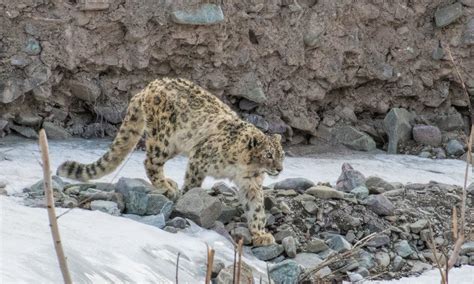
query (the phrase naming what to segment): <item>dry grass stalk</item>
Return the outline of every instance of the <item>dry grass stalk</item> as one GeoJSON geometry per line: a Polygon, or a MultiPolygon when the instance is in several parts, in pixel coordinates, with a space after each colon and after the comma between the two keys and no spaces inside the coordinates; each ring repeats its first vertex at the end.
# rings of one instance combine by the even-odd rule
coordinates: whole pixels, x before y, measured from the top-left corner
{"type": "Polygon", "coordinates": [[[68,268],[67,261],[62,245],[56,216],[52,183],[51,173],[50,169],[49,150],[46,134],[43,128],[39,133],[39,143],[41,152],[43,172],[44,188],[46,198],[46,202],[52,237],[54,244],[55,249],[61,272],[63,277],[64,283],[68,284],[72,283],[71,275],[68,268]]]}
{"type": "Polygon", "coordinates": [[[238,284],[240,283],[241,273],[241,269],[242,265],[241,262],[242,256],[243,238],[239,239],[237,247],[238,253],[237,273],[236,282],[238,284]]]}
{"type": "Polygon", "coordinates": [[[458,237],[458,225],[457,208],[455,207],[453,207],[452,214],[452,228],[453,238],[455,241],[458,237]]]}
{"type": "Polygon", "coordinates": [[[453,251],[450,257],[448,262],[446,274],[447,274],[449,270],[454,266],[459,256],[459,253],[463,244],[465,240],[465,215],[466,211],[467,189],[467,184],[469,173],[469,168],[472,162],[472,149],[473,135],[474,125],[472,125],[468,142],[468,151],[466,160],[466,164],[464,184],[462,191],[461,206],[460,219],[459,224],[458,237],[454,245],[453,251]]]}
{"type": "Polygon", "coordinates": [[[440,273],[442,279],[441,283],[443,284],[447,284],[446,276],[440,261],[438,257],[438,253],[434,239],[434,233],[433,235],[432,225],[430,221],[429,224],[429,238],[427,241],[428,245],[430,248],[432,252],[438,269],[440,273]]]}
{"type": "Polygon", "coordinates": [[[214,258],[215,252],[215,250],[211,248],[206,244],[207,248],[207,265],[206,278],[205,283],[207,284],[211,283],[212,270],[214,258]]]}
{"type": "Polygon", "coordinates": [[[175,274],[175,278],[176,284],[180,283],[178,282],[179,278],[178,279],[179,270],[179,266],[180,254],[182,253],[178,252],[177,256],[176,267],[175,274]]]}
{"type": "Polygon", "coordinates": [[[349,257],[353,255],[357,252],[371,240],[376,236],[379,234],[386,232],[388,230],[383,230],[385,231],[373,233],[365,237],[360,240],[349,250],[339,254],[334,254],[324,261],[301,276],[300,281],[302,281],[306,279],[320,270],[325,267],[336,262],[349,257]]]}

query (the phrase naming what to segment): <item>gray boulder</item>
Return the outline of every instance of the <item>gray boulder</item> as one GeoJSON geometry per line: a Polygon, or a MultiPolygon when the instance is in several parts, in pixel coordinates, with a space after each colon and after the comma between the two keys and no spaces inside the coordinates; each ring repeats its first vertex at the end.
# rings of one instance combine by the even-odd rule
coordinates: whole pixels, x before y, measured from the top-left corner
{"type": "Polygon", "coordinates": [[[118,216],[120,215],[120,211],[117,203],[110,201],[99,200],[95,200],[90,203],[90,207],[92,211],[97,210],[111,215],[118,216]]]}
{"type": "Polygon", "coordinates": [[[289,237],[285,237],[282,241],[282,244],[284,248],[285,252],[288,256],[289,257],[294,258],[296,255],[296,241],[294,237],[290,236],[287,236],[289,237]]]}
{"type": "Polygon", "coordinates": [[[267,98],[262,87],[263,85],[254,72],[250,72],[243,75],[240,79],[235,85],[235,87],[230,90],[230,94],[238,97],[242,97],[259,104],[264,103],[267,99],[267,98]]]}
{"type": "Polygon", "coordinates": [[[401,142],[405,142],[411,138],[412,127],[412,123],[414,119],[414,115],[409,112],[405,109],[401,108],[393,108],[389,112],[384,119],[384,124],[385,130],[389,138],[388,153],[393,154],[397,153],[398,144],[401,142]]]}
{"type": "Polygon", "coordinates": [[[375,176],[371,176],[366,179],[366,186],[371,194],[376,194],[383,193],[387,191],[394,190],[395,188],[393,185],[387,182],[381,178],[375,176]]]}
{"type": "Polygon", "coordinates": [[[71,135],[63,128],[51,122],[44,122],[42,126],[46,133],[49,139],[66,139],[71,137],[71,135]]]}
{"type": "Polygon", "coordinates": [[[448,142],[446,146],[446,151],[448,155],[457,156],[463,155],[465,151],[464,149],[464,145],[457,140],[455,139],[453,139],[448,142]]]}
{"type": "Polygon", "coordinates": [[[269,271],[271,279],[277,284],[298,283],[299,276],[302,272],[302,269],[298,263],[292,260],[285,260],[279,263],[278,263],[271,267],[269,271]]]}
{"type": "Polygon", "coordinates": [[[166,226],[165,219],[163,214],[152,215],[148,216],[141,216],[133,214],[124,214],[123,217],[125,217],[141,223],[143,223],[152,226],[162,229],[166,226]]]}
{"type": "Polygon", "coordinates": [[[275,244],[267,246],[257,247],[256,247],[252,249],[252,253],[259,259],[265,261],[272,259],[278,256],[284,252],[284,247],[281,245],[275,244]]]}
{"type": "Polygon", "coordinates": [[[466,24],[466,26],[463,35],[463,40],[464,44],[469,45],[474,45],[474,17],[470,18],[466,24]]]}
{"type": "Polygon", "coordinates": [[[344,198],[344,193],[340,191],[338,191],[330,187],[321,185],[316,185],[306,190],[306,193],[310,195],[314,196],[320,199],[340,199],[344,198]]]}
{"type": "Polygon", "coordinates": [[[34,139],[38,138],[38,136],[37,132],[33,129],[29,127],[26,127],[17,125],[10,123],[9,126],[9,128],[22,136],[27,138],[34,139]]]}
{"type": "Polygon", "coordinates": [[[391,201],[386,197],[382,194],[378,194],[376,195],[371,195],[366,199],[362,202],[366,205],[375,213],[381,216],[389,216],[394,215],[395,207],[391,201]]]}
{"type": "Polygon", "coordinates": [[[331,249],[340,253],[350,250],[352,247],[351,245],[343,236],[339,235],[334,235],[328,240],[328,244],[331,249]]]}
{"type": "Polygon", "coordinates": [[[220,5],[206,3],[197,8],[193,9],[183,10],[176,10],[171,13],[171,18],[175,23],[189,25],[210,25],[219,23],[224,20],[224,15],[220,5]]]}
{"type": "Polygon", "coordinates": [[[116,185],[116,192],[123,194],[125,205],[125,212],[129,214],[146,215],[154,215],[162,213],[168,218],[171,213],[173,203],[163,195],[155,193],[156,189],[149,183],[142,179],[124,178],[120,178],[116,185]]]}
{"type": "Polygon", "coordinates": [[[178,201],[175,208],[175,212],[183,217],[188,218],[195,222],[199,225],[205,228],[211,228],[214,224],[214,223],[220,215],[222,210],[222,205],[219,199],[215,197],[210,196],[204,189],[200,188],[193,188],[181,197],[178,201]]]}
{"type": "Polygon", "coordinates": [[[314,182],[304,178],[288,178],[274,184],[273,190],[274,189],[279,189],[288,190],[292,189],[298,191],[298,192],[302,192],[306,191],[310,187],[314,186],[314,182]]]}
{"type": "Polygon", "coordinates": [[[422,144],[426,145],[437,146],[441,144],[442,137],[441,132],[438,127],[429,125],[415,125],[413,128],[413,137],[416,142],[422,144]]]}
{"type": "Polygon", "coordinates": [[[463,15],[463,8],[461,3],[457,2],[455,3],[438,9],[435,13],[435,22],[437,27],[444,27],[454,22],[458,19],[463,15]]]}
{"type": "Polygon", "coordinates": [[[345,162],[342,166],[342,171],[336,183],[336,188],[337,190],[341,190],[345,192],[349,192],[355,188],[359,186],[365,185],[365,178],[363,174],[353,168],[350,164],[346,163],[345,162]]]}
{"type": "Polygon", "coordinates": [[[335,128],[332,132],[334,139],[338,142],[354,150],[363,151],[370,151],[375,149],[376,147],[375,141],[367,134],[358,130],[352,126],[344,125],[345,126],[335,128]]]}
{"type": "Polygon", "coordinates": [[[350,191],[350,193],[354,194],[354,195],[358,200],[362,200],[368,197],[369,195],[369,191],[367,187],[362,185],[360,186],[359,186],[350,191]]]}
{"type": "Polygon", "coordinates": [[[414,252],[414,251],[406,240],[402,240],[394,245],[394,249],[397,254],[403,258],[405,258],[413,254],[414,252]]]}

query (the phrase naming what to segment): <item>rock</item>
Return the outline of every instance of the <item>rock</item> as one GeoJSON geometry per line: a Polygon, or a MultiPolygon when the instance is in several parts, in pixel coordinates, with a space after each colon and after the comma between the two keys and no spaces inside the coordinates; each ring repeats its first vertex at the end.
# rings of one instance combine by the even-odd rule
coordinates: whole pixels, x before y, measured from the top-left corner
{"type": "Polygon", "coordinates": [[[387,182],[381,178],[375,176],[371,176],[366,179],[366,186],[371,194],[375,194],[384,193],[384,192],[394,190],[395,188],[393,185],[387,182]]]}
{"type": "Polygon", "coordinates": [[[212,276],[213,278],[217,277],[217,276],[220,272],[222,270],[225,268],[225,264],[220,260],[219,259],[215,259],[213,263],[212,270],[212,276]]]}
{"type": "Polygon", "coordinates": [[[371,195],[366,199],[364,200],[364,204],[368,206],[372,211],[381,216],[389,216],[394,215],[394,212],[395,208],[392,202],[383,195],[381,194],[377,194],[379,195],[371,195]]]}
{"type": "Polygon", "coordinates": [[[314,253],[318,253],[326,250],[329,248],[328,246],[323,240],[319,239],[314,239],[309,242],[306,245],[305,251],[314,253]]]}
{"type": "Polygon", "coordinates": [[[274,185],[274,189],[291,190],[291,189],[295,190],[299,192],[303,192],[314,185],[315,184],[311,181],[307,179],[303,178],[288,178],[278,182],[274,185]]]}
{"type": "Polygon", "coordinates": [[[390,262],[390,257],[388,253],[381,251],[377,251],[375,255],[375,259],[378,265],[384,267],[385,267],[389,266],[390,262]]]}
{"type": "Polygon", "coordinates": [[[435,60],[440,60],[444,57],[445,53],[444,50],[440,44],[437,44],[432,53],[432,58],[435,60]]]}
{"type": "Polygon", "coordinates": [[[180,217],[176,217],[171,220],[167,221],[166,224],[167,226],[171,226],[180,229],[185,229],[187,227],[188,223],[184,218],[180,217]]]}
{"type": "Polygon", "coordinates": [[[248,228],[244,227],[237,227],[233,229],[230,231],[231,235],[236,242],[238,242],[239,239],[243,239],[243,244],[246,245],[250,245],[252,242],[252,236],[248,228]]]}
{"type": "Polygon", "coordinates": [[[429,125],[415,125],[412,131],[414,140],[418,143],[426,145],[437,146],[441,144],[442,137],[441,132],[438,127],[429,125]]]}
{"type": "Polygon", "coordinates": [[[251,115],[246,116],[245,120],[251,123],[261,130],[265,132],[268,131],[269,125],[268,123],[262,116],[254,114],[249,114],[251,115]]]}
{"type": "MultiPolygon", "coordinates": [[[[56,176],[52,176],[52,187],[54,192],[63,192],[64,188],[66,184],[60,177],[56,176]]],[[[44,194],[44,184],[43,180],[40,180],[29,188],[30,191],[35,195],[39,196],[43,196],[44,194]]]]}
{"type": "Polygon", "coordinates": [[[463,255],[474,254],[474,241],[469,241],[467,242],[466,242],[461,246],[460,255],[463,255]]]}
{"type": "Polygon", "coordinates": [[[369,270],[370,270],[375,267],[375,260],[372,254],[362,249],[359,252],[356,259],[360,266],[369,270]]]}
{"type": "Polygon", "coordinates": [[[257,106],[258,108],[258,103],[245,99],[243,99],[239,101],[239,108],[242,110],[249,111],[255,109],[257,106]]]}
{"type": "Polygon", "coordinates": [[[409,112],[405,109],[401,108],[392,108],[386,116],[384,120],[384,124],[385,130],[389,138],[388,153],[391,154],[397,154],[398,143],[408,141],[411,137],[412,128],[411,123],[414,119],[414,115],[409,112]]]}
{"type": "Polygon", "coordinates": [[[462,39],[463,43],[467,45],[474,45],[474,16],[473,18],[469,19],[464,30],[463,36],[462,39]]]}
{"type": "Polygon", "coordinates": [[[412,248],[410,246],[408,242],[409,241],[403,240],[399,242],[398,242],[394,245],[394,249],[397,254],[398,255],[404,258],[405,258],[413,254],[414,252],[412,248]]]}
{"type": "Polygon", "coordinates": [[[446,153],[444,149],[442,148],[434,148],[433,151],[435,154],[437,159],[446,159],[446,153]]]}
{"type": "Polygon", "coordinates": [[[397,255],[394,259],[393,262],[393,271],[395,271],[396,272],[401,270],[406,263],[406,262],[401,256],[397,255]]]}
{"type": "Polygon", "coordinates": [[[370,136],[365,133],[358,130],[352,126],[344,125],[345,126],[338,127],[333,130],[332,133],[333,136],[336,141],[354,150],[363,151],[370,151],[375,149],[376,147],[375,141],[370,136]]]}
{"type": "Polygon", "coordinates": [[[350,191],[350,193],[354,194],[354,195],[357,199],[362,200],[368,197],[369,195],[369,191],[366,186],[360,185],[362,186],[359,186],[350,191]]]}
{"type": "Polygon", "coordinates": [[[328,240],[328,244],[331,249],[340,253],[350,250],[352,247],[351,245],[343,236],[339,235],[334,235],[328,240]]]}
{"type": "MultiPolygon", "coordinates": [[[[227,267],[226,267],[220,271],[216,279],[216,284],[233,284],[234,282],[234,267],[235,266],[231,265],[227,267]]],[[[243,283],[254,283],[253,278],[253,274],[252,269],[249,265],[242,261],[241,270],[240,282],[243,283]]]]}
{"type": "Polygon", "coordinates": [[[385,234],[378,234],[367,243],[367,246],[372,247],[380,247],[386,245],[390,243],[390,237],[385,234]]]}
{"type": "Polygon", "coordinates": [[[256,257],[261,260],[266,261],[274,258],[278,256],[283,253],[284,249],[283,245],[274,244],[273,245],[258,247],[253,248],[252,251],[255,256],[256,257]]]}
{"type": "Polygon", "coordinates": [[[163,214],[152,215],[148,216],[141,216],[133,214],[124,214],[123,216],[138,222],[146,224],[152,226],[162,229],[165,227],[166,223],[165,224],[165,219],[163,214]]]}
{"type": "Polygon", "coordinates": [[[414,261],[412,267],[412,269],[410,271],[414,273],[420,273],[427,270],[431,270],[432,269],[432,265],[425,263],[421,261],[414,261]]]}
{"type": "Polygon", "coordinates": [[[91,102],[95,102],[101,94],[101,90],[99,86],[94,82],[85,80],[80,81],[74,80],[67,80],[66,84],[70,91],[72,95],[82,100],[91,102]]]}
{"type": "Polygon", "coordinates": [[[25,127],[13,124],[9,124],[9,128],[11,129],[22,136],[27,137],[25,138],[30,138],[34,139],[38,138],[38,136],[37,132],[33,129],[29,127],[25,127]]]}
{"type": "Polygon", "coordinates": [[[423,151],[421,152],[417,155],[421,158],[429,158],[431,157],[431,153],[427,151],[423,151]]]}
{"type": "Polygon", "coordinates": [[[39,42],[34,38],[28,38],[24,46],[23,51],[29,55],[37,55],[41,53],[41,46],[39,42]]]}
{"type": "Polygon", "coordinates": [[[220,216],[222,209],[222,205],[218,198],[208,195],[204,189],[200,188],[193,188],[181,197],[178,201],[176,205],[175,212],[183,216],[192,220],[202,227],[207,228],[211,228],[216,220],[220,216]]]}
{"type": "Polygon", "coordinates": [[[0,102],[4,104],[10,103],[14,101],[23,94],[23,90],[22,83],[19,79],[15,78],[11,78],[4,81],[5,80],[0,81],[0,102]]]}
{"type": "Polygon", "coordinates": [[[97,105],[93,106],[94,113],[96,113],[99,118],[103,118],[107,121],[114,124],[117,124],[122,122],[126,112],[126,109],[122,107],[116,106],[102,106],[97,105]]]}
{"type": "Polygon", "coordinates": [[[12,66],[16,66],[22,68],[26,67],[30,62],[30,59],[27,57],[23,55],[15,55],[10,58],[10,63],[12,66]]]}
{"type": "Polygon", "coordinates": [[[84,0],[86,1],[80,1],[79,5],[79,9],[83,11],[95,11],[104,10],[108,9],[110,5],[110,1],[84,0]]]}
{"type": "Polygon", "coordinates": [[[234,187],[229,186],[229,185],[224,182],[218,182],[214,184],[211,189],[215,192],[218,193],[234,195],[237,195],[237,189],[234,187]]]}
{"type": "Polygon", "coordinates": [[[197,8],[193,9],[181,10],[172,11],[171,18],[175,23],[189,25],[211,25],[219,23],[224,21],[224,15],[220,5],[206,3],[201,5],[197,8]]]}
{"type": "Polygon", "coordinates": [[[294,259],[295,263],[296,262],[300,265],[305,269],[313,268],[314,267],[320,264],[323,260],[317,254],[311,253],[298,253],[294,259]]]}
{"type": "Polygon", "coordinates": [[[172,211],[173,207],[173,202],[172,202],[165,196],[161,194],[154,194],[152,193],[147,195],[148,198],[145,215],[155,215],[159,213],[163,213],[164,214],[166,219],[168,219],[172,211]]]}
{"type": "Polygon", "coordinates": [[[358,171],[354,169],[353,168],[350,164],[346,163],[345,162],[342,166],[342,172],[338,179],[336,184],[336,188],[337,190],[341,190],[345,192],[349,192],[355,188],[362,185],[365,186],[365,177],[358,171]]]}
{"type": "Polygon", "coordinates": [[[351,283],[359,283],[363,282],[364,278],[363,276],[357,273],[349,272],[347,272],[347,274],[351,283]]]}
{"type": "Polygon", "coordinates": [[[71,136],[65,129],[60,126],[53,124],[55,123],[49,122],[44,122],[42,126],[46,132],[48,138],[53,139],[66,139],[71,137],[71,136]]]}
{"type": "Polygon", "coordinates": [[[282,241],[282,244],[286,253],[288,257],[294,258],[296,255],[296,241],[294,237],[290,236],[287,236],[289,237],[285,237],[282,241]]]}
{"type": "Polygon", "coordinates": [[[316,185],[306,190],[306,193],[321,199],[340,199],[344,198],[344,193],[329,187],[320,185],[316,185]]]}
{"type": "Polygon", "coordinates": [[[446,131],[450,131],[459,130],[463,129],[464,123],[462,116],[455,108],[451,108],[448,112],[444,113],[438,113],[432,117],[430,119],[431,122],[439,127],[441,130],[446,131]]]}
{"type": "Polygon", "coordinates": [[[256,103],[261,104],[265,102],[267,98],[262,87],[262,84],[255,73],[250,72],[243,75],[240,79],[230,91],[230,94],[234,96],[241,97],[245,98],[256,103]]]}
{"type": "MultiPolygon", "coordinates": [[[[288,229],[284,229],[280,231],[275,234],[274,235],[275,241],[280,242],[285,238],[291,236],[296,237],[294,232],[293,229],[289,228],[288,229]]],[[[279,228],[280,230],[283,226],[279,228]]]]}
{"type": "Polygon", "coordinates": [[[446,150],[448,155],[457,156],[463,155],[465,151],[464,149],[464,145],[459,142],[458,140],[454,139],[448,142],[446,146],[446,150]]]}
{"type": "Polygon", "coordinates": [[[458,2],[455,3],[438,9],[435,13],[435,22],[437,27],[444,27],[454,22],[462,16],[463,14],[462,4],[458,2]]]}
{"type": "Polygon", "coordinates": [[[179,229],[171,226],[165,226],[163,229],[164,231],[175,234],[175,233],[179,232],[179,229]]]}
{"type": "Polygon", "coordinates": [[[471,183],[467,188],[467,193],[470,194],[474,195],[474,183],[471,183]]]}
{"type": "Polygon", "coordinates": [[[234,206],[228,206],[224,205],[222,208],[222,210],[220,216],[219,215],[218,220],[225,224],[226,224],[232,221],[234,217],[236,217],[239,213],[239,209],[234,206]]]}
{"type": "Polygon", "coordinates": [[[40,125],[42,121],[42,117],[41,117],[37,115],[24,113],[19,113],[21,114],[17,114],[14,119],[14,122],[21,125],[33,127],[36,127],[40,125]]]}
{"type": "Polygon", "coordinates": [[[145,215],[155,215],[161,212],[167,219],[171,213],[173,204],[165,196],[154,192],[159,192],[153,186],[143,179],[120,178],[116,186],[116,192],[123,194],[126,209],[126,213],[130,214],[145,215]]]}
{"type": "Polygon", "coordinates": [[[106,213],[111,215],[118,216],[120,215],[120,211],[118,208],[118,207],[117,203],[110,201],[99,200],[95,200],[91,202],[90,205],[91,210],[98,210],[106,213]]]}
{"type": "Polygon", "coordinates": [[[292,260],[285,260],[276,264],[269,269],[269,273],[272,280],[277,284],[297,283],[302,270],[298,263],[292,260]]]}
{"type": "Polygon", "coordinates": [[[421,219],[409,225],[409,227],[412,233],[418,234],[419,232],[428,226],[428,220],[424,219],[421,219]]]}
{"type": "Polygon", "coordinates": [[[7,196],[8,194],[7,190],[4,188],[0,188],[0,196],[7,196]]]}
{"type": "Polygon", "coordinates": [[[316,214],[318,209],[318,205],[313,201],[305,201],[303,202],[302,203],[303,207],[308,213],[312,214],[316,214]]]}

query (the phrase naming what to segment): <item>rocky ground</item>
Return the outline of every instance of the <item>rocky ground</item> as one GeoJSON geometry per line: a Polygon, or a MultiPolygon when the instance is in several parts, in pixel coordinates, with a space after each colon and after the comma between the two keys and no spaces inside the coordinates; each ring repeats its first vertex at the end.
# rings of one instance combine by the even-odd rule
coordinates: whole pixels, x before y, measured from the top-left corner
{"type": "Polygon", "coordinates": [[[351,1],[310,0],[294,1],[231,1],[208,3],[200,1],[144,1],[137,5],[134,1],[82,0],[52,4],[47,1],[18,0],[0,2],[0,137],[12,132],[34,139],[40,126],[45,128],[50,138],[114,136],[121,121],[129,98],[153,79],[164,76],[187,78],[210,90],[247,120],[266,132],[281,133],[288,144],[316,144],[323,141],[365,151],[377,148],[402,153],[408,152],[437,158],[462,156],[459,144],[463,144],[469,117],[469,109],[474,91],[473,69],[474,19],[474,2],[470,0],[375,1],[371,0],[351,1]],[[448,45],[465,80],[469,95],[465,95],[449,57],[448,45]],[[401,150],[396,147],[398,143],[407,144],[401,150]]]}
{"type": "MultiPolygon", "coordinates": [[[[451,214],[453,206],[459,204],[461,191],[460,187],[432,182],[425,184],[411,184],[389,183],[377,177],[367,177],[347,164],[343,164],[341,175],[336,185],[314,183],[302,178],[290,178],[264,188],[268,230],[274,234],[277,244],[266,247],[252,247],[250,234],[234,188],[223,183],[217,183],[210,189],[195,188],[181,197],[174,203],[161,194],[149,193],[153,188],[148,182],[138,179],[121,178],[116,184],[102,183],[69,184],[57,177],[53,177],[53,187],[57,206],[72,208],[78,207],[93,210],[100,210],[109,214],[132,219],[174,233],[187,228],[190,220],[205,228],[212,229],[232,240],[243,239],[245,252],[269,263],[271,277],[276,283],[313,282],[320,280],[347,280],[355,281],[368,278],[389,279],[418,274],[434,267],[434,255],[427,243],[432,229],[434,242],[440,249],[450,251],[453,244],[451,229],[451,214]],[[377,233],[361,248],[356,247],[357,242],[374,233],[377,233]],[[314,268],[319,266],[318,270],[311,274],[314,268]],[[338,260],[338,255],[346,255],[338,260]]],[[[457,265],[474,265],[474,183],[468,187],[466,242],[463,246],[457,265]]],[[[31,206],[44,206],[44,196],[42,180],[22,192],[25,203],[31,206]]],[[[233,270],[216,261],[213,270],[216,283],[231,283],[233,270]]],[[[244,265],[242,278],[249,277],[252,269],[244,265]]],[[[443,262],[445,257],[438,253],[443,262]]]]}

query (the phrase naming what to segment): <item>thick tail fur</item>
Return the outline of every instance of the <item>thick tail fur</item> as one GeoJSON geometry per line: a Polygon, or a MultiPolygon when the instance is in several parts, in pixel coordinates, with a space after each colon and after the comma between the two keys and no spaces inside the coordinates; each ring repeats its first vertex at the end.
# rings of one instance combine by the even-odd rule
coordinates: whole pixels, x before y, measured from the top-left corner
{"type": "Polygon", "coordinates": [[[103,156],[93,163],[89,164],[84,164],[73,161],[67,161],[60,165],[57,170],[57,175],[81,181],[87,181],[91,179],[96,179],[104,176],[114,171],[123,161],[129,153],[133,150],[140,139],[144,131],[145,121],[140,94],[133,97],[128,107],[127,113],[117,135],[109,149],[103,156]]]}

